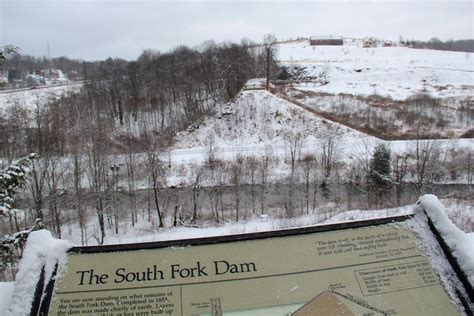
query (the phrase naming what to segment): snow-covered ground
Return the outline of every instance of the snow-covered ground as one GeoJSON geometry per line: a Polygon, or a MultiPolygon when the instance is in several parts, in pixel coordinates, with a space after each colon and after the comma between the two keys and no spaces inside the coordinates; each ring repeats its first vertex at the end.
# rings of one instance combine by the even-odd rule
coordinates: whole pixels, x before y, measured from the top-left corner
{"type": "MultiPolygon", "coordinates": [[[[284,160],[288,157],[292,141],[301,135],[301,150],[300,157],[309,154],[320,157],[323,145],[330,137],[334,137],[334,150],[335,158],[349,166],[363,157],[369,157],[378,143],[385,142],[392,151],[392,156],[398,155],[404,157],[413,152],[417,145],[417,141],[386,141],[370,136],[337,123],[326,120],[270,93],[263,90],[242,91],[233,101],[216,106],[215,113],[201,122],[197,122],[186,130],[178,134],[174,147],[162,153],[162,161],[169,162],[172,167],[167,174],[167,184],[176,186],[189,185],[192,180],[191,169],[204,163],[208,157],[211,144],[216,158],[231,162],[238,156],[244,157],[251,156],[257,157],[268,154],[277,159],[284,160]]],[[[443,153],[452,149],[470,151],[474,148],[474,139],[447,139],[445,140],[432,140],[418,142],[423,147],[432,143],[443,153]]],[[[34,98],[44,98],[51,93],[32,90],[16,93],[18,98],[24,98],[28,108],[34,109],[34,98]]],[[[288,165],[281,163],[278,167],[279,171],[273,181],[284,179],[289,174],[288,165]]],[[[125,155],[115,155],[108,158],[111,164],[125,164],[125,155]]],[[[143,179],[137,180],[136,187],[140,189],[147,189],[146,174],[143,179]]],[[[147,154],[137,153],[134,158],[145,163],[147,154]]],[[[63,162],[65,170],[70,170],[68,158],[64,157],[63,162]]],[[[58,87],[57,93],[69,91],[67,87],[58,87]]],[[[121,185],[126,186],[126,179],[123,177],[121,185]]],[[[89,186],[85,177],[83,187],[89,186]]],[[[461,176],[456,182],[465,182],[461,176]]],[[[9,96],[0,95],[0,100],[9,96]]]]}
{"type": "MultiPolygon", "coordinates": [[[[308,215],[303,215],[290,219],[286,218],[274,217],[270,214],[262,217],[256,215],[246,221],[240,222],[228,222],[217,226],[195,227],[187,227],[183,226],[159,228],[156,221],[139,220],[134,227],[128,222],[124,221],[120,222],[120,234],[114,234],[111,229],[106,235],[105,244],[129,243],[151,241],[161,241],[179,239],[208,237],[215,236],[246,233],[301,227],[322,224],[328,224],[405,215],[413,213],[417,205],[415,204],[392,208],[376,210],[352,210],[340,213],[329,212],[323,207],[308,215]]],[[[452,199],[442,199],[441,202],[445,205],[447,216],[461,229],[468,233],[474,234],[474,206],[464,201],[452,199]]],[[[81,245],[81,235],[78,222],[70,226],[64,223],[62,231],[65,232],[63,238],[75,245],[81,245]]],[[[98,243],[92,236],[100,235],[97,220],[92,216],[88,220],[87,228],[90,238],[87,244],[94,245],[98,243]]]]}
{"type": "MultiPolygon", "coordinates": [[[[185,161],[188,156],[191,161],[201,160],[197,156],[205,155],[211,142],[218,152],[227,157],[237,153],[242,154],[259,154],[264,153],[265,148],[271,146],[274,152],[284,152],[288,142],[287,137],[300,132],[303,137],[303,148],[316,148],[319,142],[333,132],[338,138],[338,149],[343,150],[346,156],[367,146],[372,147],[382,140],[312,114],[291,103],[263,90],[243,91],[231,102],[217,106],[215,114],[207,118],[202,122],[193,124],[190,128],[178,134],[172,155],[177,161],[185,161]]],[[[474,139],[433,139],[429,141],[435,143],[442,148],[457,147],[474,148],[474,139]]],[[[417,144],[415,140],[398,140],[386,142],[395,154],[401,154],[417,144]]]]}
{"type": "MultiPolygon", "coordinates": [[[[362,159],[369,159],[375,146],[380,143],[385,143],[391,150],[393,156],[408,157],[409,162],[414,159],[413,153],[417,145],[421,148],[434,147],[442,153],[453,150],[466,152],[474,149],[474,139],[438,139],[422,141],[410,140],[386,141],[373,137],[319,117],[291,103],[263,90],[242,91],[232,102],[216,106],[216,113],[178,134],[175,145],[166,151],[161,151],[161,160],[171,166],[167,171],[166,184],[176,186],[190,185],[193,180],[192,169],[201,166],[208,158],[211,144],[215,158],[225,161],[232,161],[239,157],[257,157],[268,155],[281,162],[274,168],[278,169],[270,181],[276,182],[285,179],[289,173],[289,165],[283,162],[288,158],[292,142],[300,135],[300,153],[298,148],[296,153],[300,158],[307,154],[321,157],[322,147],[329,137],[334,137],[334,158],[350,167],[362,159]]],[[[109,164],[126,165],[126,155],[112,155],[108,157],[109,164]]],[[[147,174],[139,174],[135,185],[137,189],[148,189],[147,174]]],[[[146,170],[146,153],[138,153],[133,155],[138,164],[144,167],[139,170],[146,170]]],[[[68,157],[63,157],[62,162],[66,174],[72,169],[68,157]]],[[[126,177],[119,177],[119,186],[127,187],[126,177]]],[[[458,177],[454,183],[465,183],[464,177],[458,177]]],[[[84,177],[83,187],[88,187],[88,180],[84,177]]],[[[405,180],[410,181],[410,175],[405,180]]]]}
{"type": "Polygon", "coordinates": [[[420,206],[426,213],[447,244],[458,261],[464,272],[468,278],[470,283],[474,286],[474,233],[465,233],[456,226],[448,216],[444,206],[435,195],[428,195],[421,196],[418,202],[420,206]]]}
{"type": "Polygon", "coordinates": [[[178,134],[175,148],[179,149],[188,148],[195,148],[196,146],[207,147],[210,142],[219,148],[241,148],[246,147],[250,149],[263,145],[283,144],[296,137],[299,132],[304,142],[313,143],[318,139],[324,138],[331,133],[348,142],[368,137],[364,134],[339,124],[320,118],[309,112],[264,90],[243,91],[231,102],[217,106],[215,114],[201,123],[195,123],[187,130],[178,134]]]}
{"type": "MultiPolygon", "coordinates": [[[[105,244],[113,244],[173,240],[178,239],[197,238],[248,233],[267,231],[316,225],[388,217],[409,214],[413,212],[415,205],[410,205],[401,207],[379,210],[353,210],[335,215],[331,215],[326,213],[318,212],[289,219],[285,218],[279,218],[268,215],[261,217],[256,215],[247,221],[237,222],[228,222],[215,226],[210,225],[205,227],[187,227],[183,226],[159,228],[156,223],[141,220],[133,227],[128,223],[122,222],[120,228],[120,234],[115,234],[111,231],[107,232],[105,244]]],[[[71,229],[64,225],[63,230],[66,234],[63,238],[75,245],[81,245],[81,235],[78,225],[74,225],[71,229]]],[[[96,218],[91,218],[88,224],[88,230],[90,235],[99,235],[99,229],[96,218]]],[[[90,236],[89,245],[94,245],[98,242],[90,236]]]]}
{"type": "Polygon", "coordinates": [[[366,96],[375,94],[382,96],[388,96],[396,100],[402,100],[421,92],[428,93],[434,97],[444,98],[449,97],[472,97],[474,93],[474,53],[418,49],[403,47],[385,47],[363,48],[361,40],[348,42],[346,39],[344,46],[310,46],[308,41],[291,42],[278,45],[280,62],[286,66],[294,65],[305,66],[310,74],[315,75],[326,72],[329,83],[325,85],[302,84],[296,87],[299,89],[336,94],[341,93],[366,96]]]}
{"type": "Polygon", "coordinates": [[[76,92],[82,85],[82,83],[70,83],[65,85],[41,87],[34,89],[24,89],[8,91],[0,91],[0,115],[5,115],[8,109],[16,111],[20,109],[26,111],[30,114],[39,107],[40,108],[46,104],[50,100],[56,99],[69,92],[76,92]]]}
{"type": "MultiPolygon", "coordinates": [[[[218,106],[215,114],[207,118],[202,122],[194,124],[189,129],[178,134],[174,148],[163,156],[163,160],[168,161],[175,165],[179,165],[179,170],[185,169],[186,165],[203,163],[208,157],[211,146],[216,157],[223,160],[231,161],[238,156],[261,156],[269,152],[275,157],[286,158],[291,150],[291,142],[299,132],[301,136],[301,156],[311,154],[317,157],[321,155],[322,147],[329,137],[334,137],[334,152],[338,160],[345,162],[349,166],[358,159],[365,156],[370,157],[375,146],[379,143],[384,143],[392,150],[392,156],[397,155],[403,157],[413,153],[417,145],[421,148],[435,147],[441,152],[446,152],[452,149],[470,151],[474,148],[474,139],[437,139],[420,141],[412,140],[385,141],[354,130],[337,123],[326,120],[270,93],[262,90],[242,91],[234,101],[218,106]]],[[[170,181],[175,185],[186,182],[185,178],[176,177],[170,181]]],[[[282,176],[286,175],[283,169],[282,176]]]]}
{"type": "Polygon", "coordinates": [[[8,308],[10,304],[12,298],[15,282],[0,282],[0,311],[1,311],[5,312],[8,308]]]}

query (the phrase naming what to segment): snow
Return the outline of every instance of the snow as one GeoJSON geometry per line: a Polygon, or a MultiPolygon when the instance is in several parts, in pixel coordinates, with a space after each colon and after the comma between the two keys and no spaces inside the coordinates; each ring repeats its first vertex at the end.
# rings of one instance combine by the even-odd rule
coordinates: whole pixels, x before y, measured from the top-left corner
{"type": "MultiPolygon", "coordinates": [[[[459,307],[463,306],[458,297],[458,293],[461,293],[466,299],[468,296],[457,276],[446,257],[438,242],[430,229],[427,216],[424,214],[421,206],[415,208],[414,214],[414,218],[401,224],[402,227],[407,227],[417,235],[417,247],[425,253],[429,260],[431,266],[437,274],[454,304],[459,307]]],[[[428,200],[434,201],[438,199],[434,196],[430,195],[425,199],[425,203],[428,200]]],[[[469,266],[462,266],[463,270],[469,269],[469,266]]],[[[435,204],[439,207],[439,201],[435,204]]],[[[438,212],[443,211],[439,208],[438,208],[438,212]]]]}
{"type": "Polygon", "coordinates": [[[334,216],[325,221],[324,224],[331,224],[345,222],[358,221],[389,217],[396,216],[408,215],[413,213],[413,205],[404,206],[404,207],[384,209],[380,210],[350,210],[334,216]]]}
{"type": "Polygon", "coordinates": [[[253,78],[255,79],[250,79],[246,82],[245,86],[251,86],[260,85],[264,85],[266,82],[266,78],[253,78]]]}
{"type": "Polygon", "coordinates": [[[420,92],[425,92],[440,98],[457,96],[472,97],[474,90],[474,54],[470,53],[408,48],[404,47],[384,47],[362,48],[362,40],[356,40],[350,43],[345,39],[345,46],[310,46],[308,41],[279,44],[279,61],[286,65],[292,65],[306,66],[310,74],[317,74],[324,70],[328,73],[329,84],[319,86],[311,86],[299,85],[298,89],[336,94],[343,93],[368,96],[374,94],[391,97],[396,100],[403,100],[420,92]]]}
{"type": "MultiPolygon", "coordinates": [[[[380,143],[385,143],[391,150],[392,156],[406,157],[414,152],[417,145],[421,148],[436,148],[441,153],[448,152],[452,149],[470,151],[474,148],[474,139],[447,139],[384,141],[320,117],[272,94],[264,90],[242,91],[232,102],[217,105],[215,114],[208,117],[203,121],[194,124],[186,130],[178,134],[173,149],[161,157],[165,161],[170,161],[179,170],[184,170],[197,164],[201,164],[207,159],[210,143],[214,148],[216,157],[225,161],[231,161],[238,156],[262,156],[269,152],[275,157],[287,157],[289,148],[285,137],[298,132],[305,136],[301,146],[301,155],[310,154],[319,156],[321,152],[321,145],[332,131],[336,131],[337,138],[335,151],[339,160],[344,162],[347,166],[351,166],[358,158],[371,155],[375,146],[380,143]]],[[[189,177],[174,173],[169,175],[168,184],[173,185],[187,184],[189,177]]],[[[281,179],[287,175],[287,165],[279,166],[281,179]]],[[[467,182],[467,177],[458,177],[455,183],[463,183],[467,182]]],[[[411,155],[407,162],[412,163],[415,156],[411,155]]],[[[410,175],[406,175],[406,181],[410,181],[410,175]]]]}
{"type": "Polygon", "coordinates": [[[8,308],[10,304],[12,298],[15,282],[0,282],[0,311],[6,311],[8,308]]]}
{"type": "Polygon", "coordinates": [[[418,203],[431,220],[436,228],[440,233],[446,243],[452,250],[453,254],[463,268],[471,284],[474,285],[474,233],[466,233],[460,230],[447,216],[445,208],[435,195],[428,194],[422,196],[418,201],[418,203]]]}
{"type": "Polygon", "coordinates": [[[31,112],[35,110],[38,105],[41,107],[45,105],[50,99],[56,99],[65,94],[77,91],[82,85],[82,83],[72,83],[68,84],[64,84],[56,86],[49,86],[39,87],[35,89],[24,89],[0,91],[0,115],[4,114],[10,106],[20,106],[21,108],[31,112]]]}
{"type": "MultiPolygon", "coordinates": [[[[166,173],[166,185],[171,186],[182,186],[191,184],[193,180],[192,170],[198,170],[208,157],[209,151],[209,143],[213,142],[216,158],[225,161],[232,161],[238,156],[245,157],[270,155],[276,164],[272,166],[275,171],[269,180],[274,183],[286,178],[291,170],[285,160],[288,156],[289,147],[285,137],[294,133],[308,134],[301,145],[301,157],[308,154],[320,157],[322,144],[331,131],[337,131],[337,141],[335,145],[335,157],[341,164],[342,180],[360,160],[371,155],[375,146],[380,143],[385,143],[391,150],[393,156],[407,157],[408,164],[412,165],[416,164],[414,153],[417,144],[422,148],[436,148],[440,153],[440,161],[453,150],[468,152],[474,148],[474,139],[438,139],[417,141],[413,140],[393,141],[384,141],[322,118],[272,94],[262,90],[241,92],[234,101],[216,106],[216,112],[201,122],[195,124],[178,135],[175,146],[167,151],[162,151],[160,159],[171,166],[166,173]]],[[[134,186],[138,189],[148,189],[146,168],[142,168],[138,173],[134,186]]],[[[468,176],[462,175],[452,180],[447,176],[439,180],[443,183],[468,183],[468,176]]],[[[109,155],[108,162],[118,165],[125,164],[127,157],[123,155],[109,155]]],[[[66,174],[71,170],[71,157],[63,157],[61,164],[66,174]]],[[[143,166],[146,161],[146,153],[133,154],[133,159],[143,166]]],[[[119,179],[119,187],[127,187],[126,178],[122,176],[119,179]]],[[[407,174],[404,180],[409,182],[416,180],[413,174],[407,174]]],[[[87,177],[83,177],[82,187],[88,187],[87,177]]]]}
{"type": "Polygon", "coordinates": [[[339,124],[321,118],[303,109],[264,90],[256,91],[243,91],[231,102],[217,106],[216,114],[201,123],[195,123],[187,130],[178,134],[175,149],[206,147],[212,140],[218,148],[235,148],[250,147],[263,144],[284,146],[286,136],[290,133],[298,132],[306,136],[305,141],[313,144],[317,139],[325,137],[330,131],[335,132],[349,142],[357,138],[368,138],[364,134],[339,124]]]}
{"type": "MultiPolygon", "coordinates": [[[[371,153],[375,145],[384,141],[319,117],[291,103],[264,91],[243,91],[232,102],[216,105],[216,113],[179,134],[174,149],[163,155],[163,159],[171,161],[174,169],[179,170],[183,165],[188,167],[205,162],[211,141],[217,150],[218,158],[230,160],[239,155],[262,156],[270,147],[273,155],[280,157],[287,155],[286,135],[298,132],[305,135],[302,147],[303,152],[316,152],[321,147],[319,142],[335,129],[339,136],[338,149],[340,158],[350,166],[351,161],[366,152],[371,153]]],[[[474,84],[474,54],[413,49],[401,47],[373,48],[362,48],[357,41],[351,45],[339,47],[324,46],[312,47],[306,42],[279,44],[280,60],[287,64],[297,64],[307,66],[310,72],[318,73],[325,69],[328,73],[330,83],[322,86],[310,85],[298,85],[298,89],[329,93],[345,93],[357,95],[377,94],[403,100],[421,91],[443,98],[450,97],[472,97],[474,84]]],[[[131,228],[128,223],[122,223],[120,235],[109,233],[106,238],[106,244],[170,240],[247,233],[322,224],[326,224],[410,214],[416,206],[409,206],[380,210],[354,210],[338,214],[311,214],[292,219],[275,218],[270,215],[252,218],[240,223],[227,223],[223,226],[202,228],[182,227],[159,229],[144,220],[131,228]]],[[[74,228],[64,227],[69,241],[55,240],[48,231],[33,232],[28,240],[24,256],[20,264],[16,283],[0,283],[0,311],[6,311],[10,301],[9,315],[28,315],[36,281],[44,262],[47,275],[51,274],[55,262],[65,260],[65,252],[73,244],[80,245],[80,231],[75,223],[74,228]]],[[[474,284],[474,233],[465,233],[457,228],[448,217],[445,208],[434,195],[425,195],[419,199],[420,207],[426,211],[451,248],[468,275],[470,282],[474,284]]],[[[418,234],[433,266],[450,289],[451,297],[456,300],[453,289],[457,286],[454,275],[430,231],[419,213],[406,224],[418,234]]],[[[11,104],[19,104],[31,112],[35,110],[37,100],[43,105],[50,97],[56,97],[70,90],[70,86],[62,86],[0,94],[0,114],[4,113],[11,104]]],[[[430,140],[442,149],[455,147],[470,150],[474,147],[474,139],[430,140]]],[[[392,155],[405,155],[416,146],[416,141],[391,141],[385,143],[392,149],[392,155]]],[[[168,174],[168,185],[178,185],[192,180],[187,175],[180,177],[177,172],[168,174]]],[[[280,166],[276,177],[284,178],[288,170],[280,166]]],[[[266,79],[253,79],[247,85],[262,84],[266,79]]],[[[472,205],[462,214],[466,218],[472,217],[472,205]]],[[[94,231],[95,219],[90,219],[89,233],[94,231]]],[[[450,218],[457,217],[457,213],[449,213],[450,218]]]]}
{"type": "MultiPolygon", "coordinates": [[[[6,314],[18,316],[30,314],[31,305],[33,301],[36,284],[39,278],[43,265],[45,268],[45,279],[49,279],[52,274],[56,263],[63,264],[66,257],[66,251],[72,246],[70,242],[53,238],[50,232],[46,230],[39,230],[31,233],[28,238],[21,261],[20,261],[10,305],[6,314]]],[[[0,309],[4,311],[8,309],[5,309],[0,309]]]]}

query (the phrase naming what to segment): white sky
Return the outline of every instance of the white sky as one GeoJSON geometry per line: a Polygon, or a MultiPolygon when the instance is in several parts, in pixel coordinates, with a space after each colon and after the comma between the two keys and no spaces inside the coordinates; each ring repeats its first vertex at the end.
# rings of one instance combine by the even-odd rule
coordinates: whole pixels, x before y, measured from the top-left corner
{"type": "Polygon", "coordinates": [[[275,34],[278,39],[301,36],[306,37],[316,35],[336,35],[361,37],[368,36],[397,40],[400,35],[407,39],[425,40],[435,37],[445,40],[474,38],[473,1],[382,1],[276,1],[189,1],[73,0],[0,0],[0,45],[13,44],[21,47],[24,53],[39,56],[47,55],[47,42],[49,44],[52,57],[63,56],[88,60],[103,59],[109,56],[135,60],[143,50],[148,48],[166,51],[181,44],[195,46],[207,40],[224,41],[239,41],[245,37],[258,42],[268,33],[275,34]]]}

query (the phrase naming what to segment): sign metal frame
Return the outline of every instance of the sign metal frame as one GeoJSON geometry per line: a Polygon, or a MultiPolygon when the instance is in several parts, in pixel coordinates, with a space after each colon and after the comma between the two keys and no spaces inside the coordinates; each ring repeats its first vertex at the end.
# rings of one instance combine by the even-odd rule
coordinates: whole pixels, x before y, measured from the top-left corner
{"type": "MultiPolygon", "coordinates": [[[[325,225],[317,225],[304,227],[261,232],[219,236],[150,242],[94,246],[81,246],[69,248],[68,253],[81,254],[95,254],[115,252],[124,252],[165,248],[173,247],[194,246],[209,245],[245,241],[302,235],[375,226],[393,223],[403,222],[408,220],[414,218],[414,214],[368,220],[348,222],[325,225]]],[[[463,292],[467,294],[466,298],[459,289],[456,289],[456,293],[465,310],[468,315],[473,315],[472,307],[473,301],[473,291],[472,286],[448,247],[428,216],[428,223],[440,246],[453,269],[464,288],[463,292]]],[[[43,272],[38,281],[31,310],[31,315],[48,315],[48,312],[52,298],[58,266],[57,263],[50,280],[46,280],[43,272]]]]}

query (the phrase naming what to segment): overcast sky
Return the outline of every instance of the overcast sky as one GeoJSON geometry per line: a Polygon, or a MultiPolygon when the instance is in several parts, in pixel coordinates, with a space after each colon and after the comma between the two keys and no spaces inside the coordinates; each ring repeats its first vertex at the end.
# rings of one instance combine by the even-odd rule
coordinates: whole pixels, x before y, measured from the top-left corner
{"type": "Polygon", "coordinates": [[[169,50],[181,44],[194,46],[211,39],[217,42],[228,41],[239,41],[245,37],[259,42],[265,34],[272,33],[279,39],[301,36],[324,35],[339,35],[351,37],[373,36],[397,41],[401,35],[406,39],[417,39],[426,40],[436,36],[442,40],[474,38],[472,1],[417,1],[413,0],[387,1],[276,1],[190,1],[44,0],[0,0],[0,45],[12,44],[21,47],[23,53],[39,56],[46,56],[49,41],[50,57],[64,56],[89,60],[103,59],[111,56],[131,60],[137,58],[143,49],[169,50]]]}

